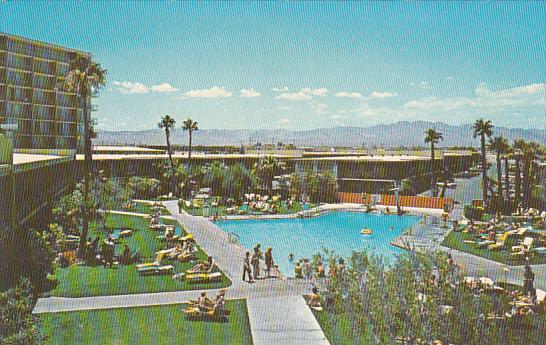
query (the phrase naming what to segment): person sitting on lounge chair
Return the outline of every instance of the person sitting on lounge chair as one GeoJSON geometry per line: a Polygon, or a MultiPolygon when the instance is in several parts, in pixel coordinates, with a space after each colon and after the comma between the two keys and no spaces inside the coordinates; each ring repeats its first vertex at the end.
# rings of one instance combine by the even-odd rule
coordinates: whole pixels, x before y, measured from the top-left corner
{"type": "Polygon", "coordinates": [[[311,307],[316,308],[320,308],[321,306],[320,300],[320,296],[318,293],[318,289],[315,287],[313,287],[312,292],[308,297],[308,305],[311,307]]]}
{"type": "Polygon", "coordinates": [[[177,244],[173,249],[168,255],[169,258],[172,259],[177,259],[179,255],[183,253],[183,248],[181,244],[177,244]]]}
{"type": "Polygon", "coordinates": [[[214,265],[214,261],[212,257],[213,256],[208,256],[208,257],[207,261],[202,261],[197,264],[189,270],[186,271],[187,274],[200,273],[209,273],[211,272],[214,265]]]}
{"type": "Polygon", "coordinates": [[[214,301],[214,308],[215,312],[221,311],[224,309],[225,303],[225,295],[226,291],[225,289],[221,289],[216,297],[214,301]]]}
{"type": "Polygon", "coordinates": [[[198,298],[197,302],[197,306],[201,312],[209,312],[214,307],[215,303],[206,296],[206,292],[202,292],[200,297],[198,298]]]}

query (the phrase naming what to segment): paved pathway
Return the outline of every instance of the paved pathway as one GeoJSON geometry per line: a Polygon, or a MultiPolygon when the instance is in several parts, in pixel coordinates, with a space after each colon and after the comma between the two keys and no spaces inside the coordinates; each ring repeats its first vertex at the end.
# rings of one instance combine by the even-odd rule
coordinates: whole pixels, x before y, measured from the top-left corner
{"type": "Polygon", "coordinates": [[[280,344],[323,345],[328,345],[330,344],[303,297],[299,296],[271,297],[267,298],[251,299],[247,300],[248,313],[252,334],[254,344],[269,344],[273,345],[280,344]]]}

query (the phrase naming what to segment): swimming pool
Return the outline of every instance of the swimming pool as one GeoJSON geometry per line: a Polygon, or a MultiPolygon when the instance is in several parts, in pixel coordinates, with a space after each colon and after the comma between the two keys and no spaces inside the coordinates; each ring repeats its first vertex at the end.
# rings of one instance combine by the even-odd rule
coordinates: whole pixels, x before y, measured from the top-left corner
{"type": "Polygon", "coordinates": [[[295,259],[306,258],[311,258],[325,248],[345,257],[349,257],[353,251],[367,250],[390,258],[404,251],[389,244],[391,241],[398,236],[406,229],[416,224],[421,218],[417,216],[410,216],[384,215],[372,213],[340,212],[333,212],[316,218],[294,219],[222,221],[218,224],[225,232],[232,232],[238,235],[242,244],[248,249],[252,249],[257,243],[261,244],[264,251],[267,246],[272,246],[274,260],[283,274],[293,276],[294,265],[287,259],[290,253],[294,254],[295,259]],[[359,232],[364,228],[370,228],[374,232],[370,235],[363,235],[359,232]]]}

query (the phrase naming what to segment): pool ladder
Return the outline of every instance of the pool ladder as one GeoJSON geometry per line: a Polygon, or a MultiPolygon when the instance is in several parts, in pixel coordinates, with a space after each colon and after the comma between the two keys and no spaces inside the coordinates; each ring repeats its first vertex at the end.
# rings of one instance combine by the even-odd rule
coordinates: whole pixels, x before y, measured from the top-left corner
{"type": "Polygon", "coordinates": [[[240,236],[234,232],[228,232],[227,234],[230,241],[235,244],[240,244],[240,236]]]}

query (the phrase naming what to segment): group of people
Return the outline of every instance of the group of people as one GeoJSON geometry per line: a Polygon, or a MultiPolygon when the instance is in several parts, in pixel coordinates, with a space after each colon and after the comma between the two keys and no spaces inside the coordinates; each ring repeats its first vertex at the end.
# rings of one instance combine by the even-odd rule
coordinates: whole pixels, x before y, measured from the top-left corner
{"type": "Polygon", "coordinates": [[[192,237],[186,236],[186,239],[180,241],[174,246],[170,248],[162,250],[156,253],[158,256],[156,261],[160,261],[165,255],[170,259],[184,262],[196,256],[197,250],[197,246],[195,241],[192,237]]]}
{"type": "MultiPolygon", "coordinates": [[[[295,278],[302,279],[321,278],[325,277],[325,268],[320,258],[314,266],[308,258],[302,258],[296,262],[294,270],[295,274],[295,278]]],[[[333,274],[339,270],[344,269],[345,265],[344,261],[341,257],[338,264],[334,261],[330,264],[329,269],[330,274],[333,274]]],[[[293,254],[288,260],[293,261],[293,254]]]]}
{"type": "Polygon", "coordinates": [[[206,292],[202,292],[200,296],[197,301],[196,305],[199,310],[200,311],[205,313],[213,311],[216,312],[223,310],[225,306],[225,296],[226,290],[222,288],[219,292],[217,296],[212,300],[207,297],[206,292]]]}
{"type": "Polygon", "coordinates": [[[242,280],[245,281],[248,276],[248,282],[251,283],[260,278],[260,266],[261,260],[265,260],[265,270],[267,278],[271,277],[272,271],[277,268],[274,263],[272,251],[272,247],[267,247],[265,254],[261,251],[261,244],[257,244],[254,248],[252,255],[248,250],[245,255],[243,266],[243,276],[242,280]]]}

